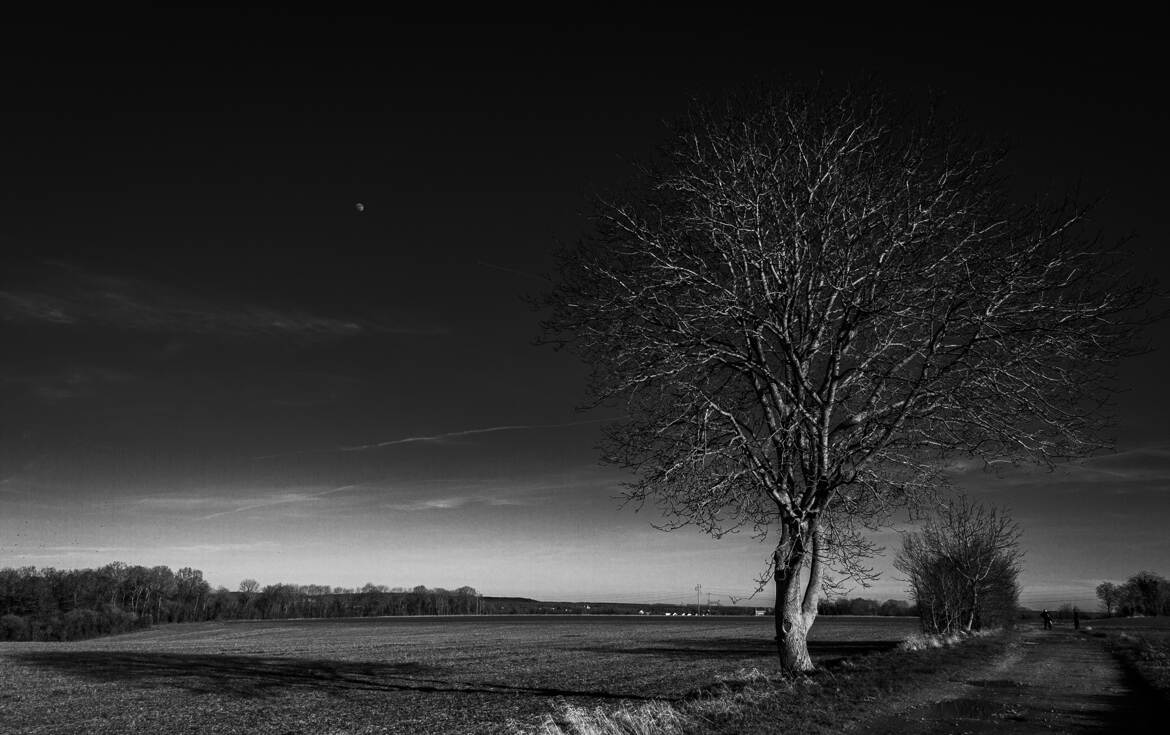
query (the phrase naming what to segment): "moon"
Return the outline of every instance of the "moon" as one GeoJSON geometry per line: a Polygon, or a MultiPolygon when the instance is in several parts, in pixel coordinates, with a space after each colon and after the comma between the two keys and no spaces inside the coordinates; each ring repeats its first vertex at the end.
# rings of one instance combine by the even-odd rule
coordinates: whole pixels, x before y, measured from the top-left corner
{"type": "Polygon", "coordinates": [[[356,212],[360,213],[364,212],[365,207],[363,203],[359,202],[355,205],[356,212]]]}

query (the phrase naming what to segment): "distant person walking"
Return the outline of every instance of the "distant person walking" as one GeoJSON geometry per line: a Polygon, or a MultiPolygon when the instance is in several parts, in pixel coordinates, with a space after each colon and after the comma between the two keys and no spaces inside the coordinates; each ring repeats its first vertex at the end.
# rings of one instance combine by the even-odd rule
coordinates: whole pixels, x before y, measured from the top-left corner
{"type": "Polygon", "coordinates": [[[1080,624],[1079,611],[1075,606],[1073,609],[1073,622],[1075,630],[1079,630],[1080,624]]]}
{"type": "Polygon", "coordinates": [[[1044,609],[1041,614],[1041,616],[1043,623],[1043,628],[1046,630],[1053,630],[1052,621],[1052,616],[1047,609],[1044,609]]]}

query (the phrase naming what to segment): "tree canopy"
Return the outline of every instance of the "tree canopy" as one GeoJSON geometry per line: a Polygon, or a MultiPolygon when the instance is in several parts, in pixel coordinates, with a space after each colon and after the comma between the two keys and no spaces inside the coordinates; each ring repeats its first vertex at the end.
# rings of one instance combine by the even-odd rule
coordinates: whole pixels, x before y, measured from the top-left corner
{"type": "Polygon", "coordinates": [[[716,535],[747,527],[776,543],[771,562],[777,584],[778,636],[786,666],[809,668],[803,637],[815,616],[823,563],[831,554],[848,569],[864,544],[857,530],[936,487],[945,455],[1048,462],[1084,454],[1099,446],[1103,399],[1114,361],[1128,353],[1150,290],[1120,273],[1124,260],[1087,230],[1085,210],[1068,201],[1019,204],[1009,194],[1001,152],[974,142],[933,118],[895,114],[882,94],[812,88],[743,94],[721,103],[697,106],[659,156],[648,163],[625,192],[598,202],[594,231],[562,252],[546,302],[545,341],[573,348],[590,366],[590,402],[623,406],[626,418],[606,428],[605,458],[636,473],[628,489],[631,499],[655,501],[676,524],[695,524],[716,535]]]}

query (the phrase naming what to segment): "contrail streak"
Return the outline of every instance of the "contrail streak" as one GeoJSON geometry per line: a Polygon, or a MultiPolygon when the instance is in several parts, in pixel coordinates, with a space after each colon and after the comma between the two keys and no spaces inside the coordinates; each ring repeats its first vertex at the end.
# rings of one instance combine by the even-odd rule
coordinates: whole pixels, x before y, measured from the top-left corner
{"type": "Polygon", "coordinates": [[[448,432],[434,435],[413,436],[362,445],[345,446],[328,449],[309,450],[253,456],[251,460],[261,460],[316,453],[355,452],[413,443],[436,442],[457,437],[505,431],[518,431],[551,428],[560,428],[619,420],[619,416],[570,422],[543,424],[527,424],[505,425],[448,432]]]}
{"type": "Polygon", "coordinates": [[[337,451],[350,452],[366,450],[417,442],[433,442],[456,437],[505,431],[516,431],[576,426],[613,420],[614,419],[594,419],[571,422],[546,424],[505,425],[490,427],[449,432],[435,435],[407,437],[375,443],[355,446],[339,447],[337,451]]]}
{"type": "Polygon", "coordinates": [[[361,487],[361,485],[345,485],[314,493],[297,493],[289,494],[235,508],[230,510],[215,513],[196,519],[202,521],[237,513],[273,506],[315,500],[321,497],[343,491],[361,487]]]}
{"type": "Polygon", "coordinates": [[[543,275],[511,267],[499,265],[480,260],[475,262],[481,266],[522,276],[540,280],[551,283],[551,279],[543,275]]]}

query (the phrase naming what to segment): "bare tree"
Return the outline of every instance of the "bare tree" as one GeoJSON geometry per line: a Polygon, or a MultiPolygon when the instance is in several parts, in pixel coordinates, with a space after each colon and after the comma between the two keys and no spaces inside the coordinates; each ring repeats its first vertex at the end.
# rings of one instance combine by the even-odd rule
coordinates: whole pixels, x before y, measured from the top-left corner
{"type": "Polygon", "coordinates": [[[674,525],[696,524],[715,536],[746,527],[774,541],[769,573],[776,582],[777,639],[782,664],[792,671],[812,668],[805,637],[815,618],[826,562],[859,573],[858,558],[868,548],[860,531],[936,486],[940,456],[953,453],[995,460],[1025,458],[1045,462],[1093,450],[1109,366],[1127,351],[1148,286],[1124,286],[1113,277],[1115,257],[1083,231],[1084,212],[1070,205],[1016,206],[1007,195],[998,153],[970,144],[942,125],[912,123],[889,113],[880,96],[815,90],[751,95],[695,111],[628,194],[599,203],[595,233],[560,253],[543,341],[572,347],[591,367],[591,405],[622,405],[628,418],[606,428],[606,459],[637,473],[627,492],[633,501],[655,500],[674,525]]]}
{"type": "Polygon", "coordinates": [[[1107,616],[1112,616],[1121,599],[1122,593],[1121,589],[1113,583],[1106,581],[1096,587],[1096,594],[1105,607],[1107,616]]]}
{"type": "Polygon", "coordinates": [[[1170,583],[1163,577],[1155,573],[1143,570],[1131,576],[1119,589],[1120,597],[1129,610],[1129,614],[1159,615],[1166,613],[1167,604],[1170,600],[1170,583]]]}
{"type": "Polygon", "coordinates": [[[1022,556],[1019,528],[1002,510],[972,503],[963,497],[953,502],[943,504],[932,519],[920,530],[905,536],[894,566],[906,575],[925,630],[931,633],[954,633],[1010,624],[1018,603],[1018,575],[1022,556]]]}

